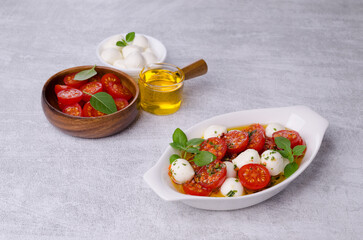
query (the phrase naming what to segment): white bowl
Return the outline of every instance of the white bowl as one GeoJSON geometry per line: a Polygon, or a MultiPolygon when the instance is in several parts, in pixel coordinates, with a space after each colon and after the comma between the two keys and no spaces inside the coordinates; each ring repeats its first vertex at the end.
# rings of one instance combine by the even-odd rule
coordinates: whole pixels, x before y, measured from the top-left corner
{"type": "Polygon", "coordinates": [[[284,189],[308,167],[316,155],[319,149],[326,130],[329,124],[328,121],[306,106],[293,106],[291,107],[263,109],[250,110],[228,113],[211,118],[195,125],[186,131],[188,138],[202,137],[204,129],[213,124],[227,126],[228,128],[246,125],[253,123],[260,123],[265,124],[275,122],[281,123],[285,127],[292,129],[300,133],[301,137],[306,141],[307,150],[299,168],[294,174],[282,182],[272,187],[253,194],[230,198],[216,197],[204,197],[188,195],[180,193],[174,188],[168,175],[169,156],[177,152],[169,146],[167,148],[158,161],[155,166],[145,173],[144,179],[149,186],[163,199],[167,201],[179,201],[196,208],[212,210],[230,210],[248,207],[259,203],[275,195],[284,189]]]}
{"type": "MultiPolygon", "coordinates": [[[[96,51],[97,56],[101,62],[105,65],[110,67],[115,68],[124,72],[132,77],[136,80],[138,79],[140,71],[142,70],[142,68],[126,69],[117,67],[110,64],[105,61],[101,56],[101,51],[103,50],[103,46],[108,40],[117,36],[122,34],[120,34],[116,34],[105,39],[98,44],[96,51]]],[[[161,63],[165,61],[167,53],[167,51],[163,43],[156,39],[147,35],[142,35],[144,36],[148,39],[149,43],[149,47],[152,49],[158,60],[159,61],[156,61],[161,63]]],[[[125,36],[127,34],[123,34],[121,35],[125,36]]]]}

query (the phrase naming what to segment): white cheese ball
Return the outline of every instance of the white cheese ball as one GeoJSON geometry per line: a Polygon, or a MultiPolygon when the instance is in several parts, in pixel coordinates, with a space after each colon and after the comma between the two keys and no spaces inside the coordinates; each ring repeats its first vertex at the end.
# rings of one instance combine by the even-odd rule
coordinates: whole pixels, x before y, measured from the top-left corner
{"type": "Polygon", "coordinates": [[[261,156],[261,164],[263,165],[268,169],[271,176],[275,176],[283,172],[284,168],[284,161],[282,156],[281,155],[281,154],[274,150],[267,150],[263,152],[261,156]]]}
{"type": "Polygon", "coordinates": [[[286,166],[287,165],[291,162],[286,158],[283,158],[283,170],[286,166]]]}
{"type": "Polygon", "coordinates": [[[232,160],[232,163],[236,165],[239,169],[245,165],[248,164],[253,163],[260,164],[260,157],[258,152],[254,149],[248,149],[238,155],[237,157],[232,160]]]}
{"type": "Polygon", "coordinates": [[[143,49],[143,50],[147,48],[148,48],[149,44],[148,40],[145,36],[137,34],[136,34],[134,39],[132,43],[135,46],[137,46],[143,49]]]}
{"type": "Polygon", "coordinates": [[[217,125],[212,125],[205,129],[204,134],[203,134],[205,139],[207,139],[213,137],[218,137],[222,135],[223,133],[227,133],[227,128],[225,126],[217,125]]]}
{"type": "Polygon", "coordinates": [[[266,132],[266,136],[271,137],[272,137],[273,133],[281,130],[285,130],[285,129],[281,124],[277,123],[271,123],[267,125],[265,132],[266,132]]]}
{"type": "Polygon", "coordinates": [[[232,177],[236,177],[237,175],[237,171],[235,170],[235,166],[232,162],[226,161],[222,162],[225,163],[227,172],[226,177],[228,178],[232,177]]]}
{"type": "Polygon", "coordinates": [[[158,60],[154,53],[150,52],[142,52],[142,56],[144,57],[146,64],[157,63],[158,61],[158,60]]]}
{"type": "Polygon", "coordinates": [[[134,53],[128,55],[125,59],[125,63],[126,67],[131,69],[134,68],[143,68],[145,65],[145,61],[142,55],[138,52],[134,52],[134,53]]]}
{"type": "Polygon", "coordinates": [[[124,37],[122,35],[118,35],[113,37],[112,36],[109,40],[108,39],[102,47],[104,48],[102,49],[113,48],[117,48],[115,49],[121,50],[121,47],[117,46],[116,44],[117,42],[122,40],[124,37]]]}
{"type": "Polygon", "coordinates": [[[141,50],[138,46],[128,45],[122,48],[122,53],[124,57],[125,58],[126,58],[131,54],[137,52],[137,53],[141,53],[142,52],[142,48],[141,50]]]}
{"type": "Polygon", "coordinates": [[[220,192],[225,196],[230,197],[234,197],[241,196],[243,193],[243,187],[240,182],[237,178],[231,177],[232,178],[227,178],[220,188],[220,192]]]}
{"type": "Polygon", "coordinates": [[[127,68],[125,64],[124,59],[120,59],[116,60],[113,64],[114,66],[119,68],[126,69],[127,68]]]}
{"type": "Polygon", "coordinates": [[[180,158],[181,159],[176,159],[171,165],[170,172],[171,170],[171,175],[174,181],[179,184],[182,184],[186,182],[191,180],[194,177],[195,173],[192,167],[188,161],[180,158]]]}
{"type": "Polygon", "coordinates": [[[150,47],[148,49],[147,47],[144,51],[144,52],[148,52],[155,53],[153,51],[150,47]]]}
{"type": "Polygon", "coordinates": [[[114,48],[108,48],[104,50],[103,50],[101,54],[102,59],[103,59],[108,63],[112,65],[116,60],[121,59],[123,58],[121,53],[118,49],[114,48]]]}

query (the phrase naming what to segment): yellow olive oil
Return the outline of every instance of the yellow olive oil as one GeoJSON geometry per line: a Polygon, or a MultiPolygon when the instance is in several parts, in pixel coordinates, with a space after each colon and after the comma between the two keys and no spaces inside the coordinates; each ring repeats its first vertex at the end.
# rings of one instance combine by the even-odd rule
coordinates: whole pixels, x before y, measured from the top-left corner
{"type": "Polygon", "coordinates": [[[144,110],[157,115],[166,115],[171,114],[177,111],[180,107],[182,100],[183,77],[177,72],[164,69],[150,69],[140,74],[139,84],[141,101],[141,106],[144,110]]]}

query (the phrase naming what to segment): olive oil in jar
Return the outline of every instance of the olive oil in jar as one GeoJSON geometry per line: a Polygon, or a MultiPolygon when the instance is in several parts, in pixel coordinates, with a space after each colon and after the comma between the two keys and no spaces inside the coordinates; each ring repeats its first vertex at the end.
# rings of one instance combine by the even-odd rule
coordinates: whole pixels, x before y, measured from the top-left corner
{"type": "MultiPolygon", "coordinates": [[[[171,68],[169,64],[167,64],[167,69],[164,65],[161,69],[147,69],[143,70],[140,74],[139,84],[141,101],[141,106],[144,110],[157,115],[166,115],[171,114],[177,111],[180,107],[182,100],[182,92],[184,76],[183,72],[179,69],[175,67],[175,69],[171,68]]],[[[165,64],[158,64],[163,65],[165,64]]]]}

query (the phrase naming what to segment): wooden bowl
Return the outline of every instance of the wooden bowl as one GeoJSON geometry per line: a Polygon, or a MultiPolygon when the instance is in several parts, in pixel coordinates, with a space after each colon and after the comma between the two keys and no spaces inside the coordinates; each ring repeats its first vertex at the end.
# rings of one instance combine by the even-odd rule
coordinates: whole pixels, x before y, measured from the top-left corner
{"type": "Polygon", "coordinates": [[[119,70],[112,68],[100,66],[96,66],[97,73],[101,76],[107,73],[112,73],[121,79],[123,85],[125,85],[132,92],[134,96],[129,105],[125,108],[115,113],[98,117],[78,117],[65,114],[60,110],[54,88],[56,84],[64,84],[63,79],[68,74],[92,68],[94,66],[80,66],[63,70],[57,73],[48,79],[43,88],[41,100],[44,113],[50,123],[67,134],[78,137],[85,138],[100,138],[112,135],[120,132],[132,123],[138,115],[139,111],[139,89],[137,84],[130,76],[119,70]]]}

